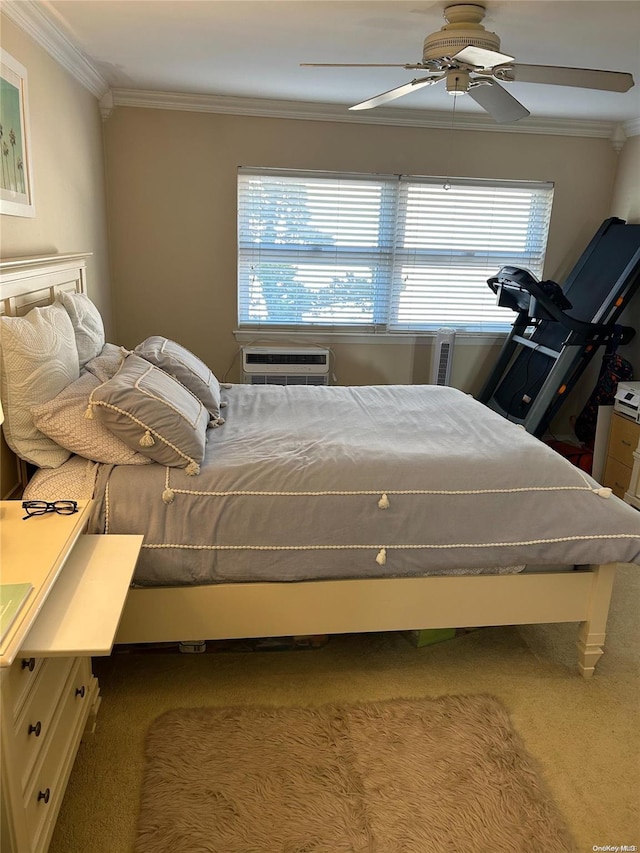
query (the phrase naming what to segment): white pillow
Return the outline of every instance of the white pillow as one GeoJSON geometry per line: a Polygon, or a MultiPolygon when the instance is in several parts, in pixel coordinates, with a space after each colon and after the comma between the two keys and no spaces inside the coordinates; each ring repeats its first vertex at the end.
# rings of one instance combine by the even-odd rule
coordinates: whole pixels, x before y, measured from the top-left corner
{"type": "Polygon", "coordinates": [[[85,372],[53,399],[32,409],[33,420],[36,427],[62,447],[86,459],[109,464],[130,465],[148,464],[152,461],[142,454],[131,449],[98,420],[86,417],[90,394],[101,384],[100,380],[90,373],[85,372]]]}
{"type": "Polygon", "coordinates": [[[66,461],[70,454],[36,428],[31,417],[31,408],[52,399],[79,376],[78,354],[73,326],[67,312],[61,304],[55,303],[41,308],[34,308],[23,317],[0,316],[0,377],[2,400],[5,417],[3,428],[7,444],[21,458],[39,467],[54,468],[66,461]]]}
{"type": "Polygon", "coordinates": [[[102,317],[93,302],[83,293],[62,291],[58,294],[58,298],[68,313],[75,333],[80,369],[84,367],[87,362],[100,354],[105,344],[105,332],[102,317]]]}

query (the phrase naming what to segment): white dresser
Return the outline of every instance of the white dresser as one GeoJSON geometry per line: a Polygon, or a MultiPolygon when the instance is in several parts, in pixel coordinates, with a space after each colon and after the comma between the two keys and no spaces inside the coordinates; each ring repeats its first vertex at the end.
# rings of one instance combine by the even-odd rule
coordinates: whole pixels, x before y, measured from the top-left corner
{"type": "Polygon", "coordinates": [[[0,847],[3,853],[44,853],[48,848],[73,763],[83,735],[93,732],[100,699],[98,682],[92,673],[91,656],[110,653],[142,541],[142,536],[90,536],[84,534],[91,502],[81,503],[77,514],[63,516],[52,513],[24,520],[20,501],[0,502],[0,579],[2,584],[29,583],[33,588],[0,645],[1,816],[0,847]]]}

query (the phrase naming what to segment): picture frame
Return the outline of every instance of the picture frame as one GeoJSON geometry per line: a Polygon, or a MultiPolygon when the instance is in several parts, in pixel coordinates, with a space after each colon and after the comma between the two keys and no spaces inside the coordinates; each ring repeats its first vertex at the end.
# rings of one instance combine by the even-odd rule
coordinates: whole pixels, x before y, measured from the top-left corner
{"type": "Polygon", "coordinates": [[[0,47],[0,214],[27,217],[35,217],[35,210],[33,194],[33,178],[28,103],[27,74],[26,68],[0,47]]]}

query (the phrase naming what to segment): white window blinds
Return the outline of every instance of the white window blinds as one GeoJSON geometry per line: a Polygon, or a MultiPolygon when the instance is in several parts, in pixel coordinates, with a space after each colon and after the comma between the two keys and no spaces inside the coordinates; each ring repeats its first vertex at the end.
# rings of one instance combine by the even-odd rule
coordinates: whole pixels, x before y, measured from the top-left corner
{"type": "Polygon", "coordinates": [[[282,172],[242,168],[238,180],[238,290],[240,326],[332,326],[400,330],[431,330],[444,325],[467,330],[504,330],[512,323],[512,311],[495,306],[495,296],[485,282],[504,265],[524,266],[541,278],[548,230],[553,189],[551,184],[450,180],[451,188],[445,191],[442,178],[282,172]]]}

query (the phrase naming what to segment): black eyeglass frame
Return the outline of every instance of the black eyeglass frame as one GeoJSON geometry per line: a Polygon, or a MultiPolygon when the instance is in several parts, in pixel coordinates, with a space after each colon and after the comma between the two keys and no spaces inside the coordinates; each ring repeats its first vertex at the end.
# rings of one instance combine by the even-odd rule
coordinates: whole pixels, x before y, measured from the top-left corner
{"type": "Polygon", "coordinates": [[[22,502],[22,507],[26,513],[22,520],[44,515],[51,512],[62,515],[70,515],[78,512],[78,505],[76,500],[61,500],[53,501],[31,500],[22,502]]]}

